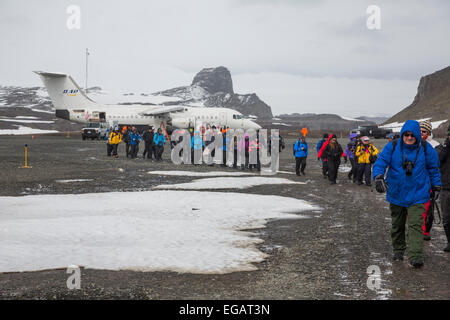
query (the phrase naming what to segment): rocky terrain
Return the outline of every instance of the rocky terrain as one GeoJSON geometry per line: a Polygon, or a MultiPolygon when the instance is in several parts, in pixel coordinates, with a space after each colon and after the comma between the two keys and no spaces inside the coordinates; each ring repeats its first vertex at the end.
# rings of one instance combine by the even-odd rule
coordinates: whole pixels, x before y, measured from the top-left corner
{"type": "Polygon", "coordinates": [[[420,80],[417,92],[413,102],[407,107],[386,121],[385,123],[403,122],[409,119],[414,119],[431,118],[431,121],[450,119],[450,66],[423,77],[420,80]]]}
{"type": "Polygon", "coordinates": [[[179,87],[154,93],[156,95],[161,95],[181,98],[181,101],[165,103],[166,105],[182,103],[188,105],[192,104],[203,105],[209,107],[222,107],[234,109],[247,116],[252,115],[264,119],[270,119],[273,117],[271,107],[258,98],[255,93],[247,94],[238,94],[234,93],[231,74],[227,68],[221,66],[216,68],[206,68],[201,70],[194,78],[190,86],[179,87]]]}

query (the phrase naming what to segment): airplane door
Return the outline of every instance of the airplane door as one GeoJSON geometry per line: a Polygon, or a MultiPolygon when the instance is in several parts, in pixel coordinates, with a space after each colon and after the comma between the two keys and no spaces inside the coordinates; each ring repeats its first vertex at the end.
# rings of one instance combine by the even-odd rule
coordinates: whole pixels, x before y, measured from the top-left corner
{"type": "Polygon", "coordinates": [[[227,124],[227,113],[225,112],[220,112],[219,115],[219,122],[221,126],[226,126],[227,124]]]}

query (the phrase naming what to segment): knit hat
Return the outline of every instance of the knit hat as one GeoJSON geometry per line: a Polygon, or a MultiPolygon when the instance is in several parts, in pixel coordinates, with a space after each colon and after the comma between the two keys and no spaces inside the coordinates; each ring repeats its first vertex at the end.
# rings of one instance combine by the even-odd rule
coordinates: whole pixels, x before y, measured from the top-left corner
{"type": "Polygon", "coordinates": [[[425,120],[420,122],[420,127],[421,129],[425,129],[428,133],[429,134],[431,134],[432,128],[432,126],[429,120],[425,120]]]}
{"type": "Polygon", "coordinates": [[[336,135],[334,134],[332,134],[329,140],[333,140],[331,139],[336,138],[337,139],[336,135]]]}

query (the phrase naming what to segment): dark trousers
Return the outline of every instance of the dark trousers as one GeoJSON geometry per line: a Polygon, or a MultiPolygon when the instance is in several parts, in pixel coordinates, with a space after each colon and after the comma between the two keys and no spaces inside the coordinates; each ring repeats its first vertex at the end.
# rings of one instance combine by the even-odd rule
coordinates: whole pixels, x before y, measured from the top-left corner
{"type": "Polygon", "coordinates": [[[355,159],[356,158],[349,158],[351,166],[351,169],[348,175],[349,179],[352,179],[354,183],[355,182],[357,178],[357,163],[355,159]]]}
{"type": "Polygon", "coordinates": [[[162,146],[157,146],[159,145],[155,146],[155,159],[158,160],[162,160],[162,156],[164,149],[164,147],[162,146]]]}
{"type": "Polygon", "coordinates": [[[247,169],[249,166],[249,153],[247,152],[245,152],[245,161],[242,165],[241,163],[241,168],[243,169],[247,169]]]}
{"type": "Polygon", "coordinates": [[[441,210],[443,226],[446,235],[447,241],[449,244],[450,242],[450,190],[445,190],[443,189],[439,195],[441,203],[441,210]]]}
{"type": "Polygon", "coordinates": [[[223,153],[222,166],[226,166],[226,150],[223,150],[223,153]]]}
{"type": "Polygon", "coordinates": [[[131,158],[136,158],[139,151],[139,145],[137,144],[135,145],[131,145],[131,150],[130,155],[131,153],[131,158]]]}
{"type": "Polygon", "coordinates": [[[306,157],[296,157],[296,174],[299,175],[300,175],[300,171],[303,175],[306,165],[306,157]]]}
{"type": "Polygon", "coordinates": [[[363,178],[363,174],[365,177],[365,181],[366,185],[370,185],[371,183],[371,164],[369,163],[359,163],[358,166],[358,177],[357,179],[359,183],[362,183],[363,178]]]}
{"type": "Polygon", "coordinates": [[[328,171],[328,176],[330,181],[332,182],[336,182],[337,177],[338,173],[338,169],[340,164],[340,161],[333,161],[329,159],[328,160],[326,163],[327,163],[328,171]]]}
{"type": "Polygon", "coordinates": [[[106,146],[107,146],[107,155],[108,157],[111,156],[112,148],[112,144],[111,146],[108,142],[106,146]]]}
{"type": "Polygon", "coordinates": [[[145,142],[145,149],[143,153],[143,154],[144,159],[147,153],[147,158],[150,159],[152,158],[152,147],[153,143],[149,142],[145,142]]]}
{"type": "Polygon", "coordinates": [[[327,176],[328,172],[328,165],[327,161],[322,160],[322,170],[323,176],[327,176]]]}
{"type": "Polygon", "coordinates": [[[202,159],[202,154],[201,150],[198,149],[197,151],[193,148],[191,148],[191,163],[194,164],[200,164],[202,159]]]}
{"type": "Polygon", "coordinates": [[[117,149],[118,151],[118,144],[112,144],[112,152],[113,156],[117,156],[118,152],[117,149]]]}

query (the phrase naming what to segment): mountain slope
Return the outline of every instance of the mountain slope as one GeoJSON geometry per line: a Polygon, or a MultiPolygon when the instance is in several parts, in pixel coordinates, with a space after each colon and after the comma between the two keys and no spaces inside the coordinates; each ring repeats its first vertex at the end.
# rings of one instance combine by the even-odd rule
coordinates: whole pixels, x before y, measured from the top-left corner
{"type": "Polygon", "coordinates": [[[386,121],[384,123],[403,122],[409,119],[417,119],[430,118],[434,121],[450,119],[450,67],[446,68],[425,76],[420,79],[417,93],[412,104],[407,107],[386,121]]]}

